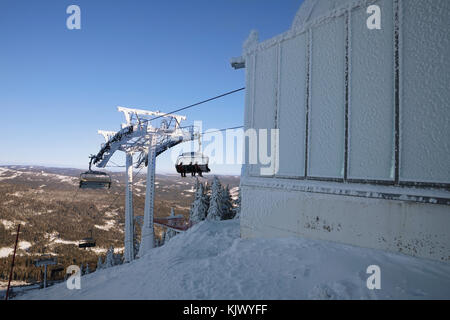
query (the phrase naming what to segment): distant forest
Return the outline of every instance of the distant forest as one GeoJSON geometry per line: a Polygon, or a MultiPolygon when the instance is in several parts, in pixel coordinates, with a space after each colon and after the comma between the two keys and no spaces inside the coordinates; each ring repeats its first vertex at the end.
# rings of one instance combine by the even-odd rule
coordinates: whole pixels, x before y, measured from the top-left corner
{"type": "MultiPolygon", "coordinates": [[[[20,167],[0,172],[0,249],[12,248],[14,244],[17,224],[21,223],[19,241],[32,246],[18,250],[12,279],[30,282],[43,281],[43,267],[35,267],[33,262],[46,253],[57,257],[58,265],[49,267],[48,280],[59,280],[64,278],[64,271],[57,271],[65,268],[69,265],[89,265],[90,271],[95,271],[99,255],[104,260],[108,247],[123,248],[124,235],[123,231],[124,221],[124,173],[112,173],[113,185],[110,190],[78,190],[78,176],[80,171],[75,169],[35,168],[20,167]],[[81,239],[90,236],[90,229],[96,242],[96,251],[89,249],[80,249],[77,244],[81,239]]],[[[187,219],[194,196],[195,178],[182,178],[176,175],[156,175],[155,216],[168,216],[172,207],[176,214],[183,214],[187,219]]],[[[135,217],[143,214],[145,194],[145,178],[142,174],[135,179],[133,200],[135,217]]],[[[11,266],[12,254],[6,257],[0,257],[0,281],[7,281],[11,266]]],[[[223,183],[232,187],[239,186],[239,177],[220,177],[223,183]]],[[[163,234],[163,228],[155,227],[156,237],[161,238],[163,234]]],[[[206,178],[211,182],[212,176],[206,178]]],[[[139,226],[136,233],[140,235],[139,226]]]]}

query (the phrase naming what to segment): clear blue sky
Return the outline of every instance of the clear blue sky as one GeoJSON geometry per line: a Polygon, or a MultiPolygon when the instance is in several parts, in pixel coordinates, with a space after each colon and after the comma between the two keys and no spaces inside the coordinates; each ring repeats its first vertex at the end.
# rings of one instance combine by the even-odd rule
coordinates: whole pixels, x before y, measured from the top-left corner
{"type": "MultiPolygon", "coordinates": [[[[288,30],[302,0],[175,0],[159,1],[129,0],[125,1],[79,0],[66,1],[60,0],[44,1],[0,0],[0,110],[3,135],[0,157],[0,164],[28,164],[85,168],[90,153],[96,153],[104,139],[96,133],[98,129],[118,130],[124,116],[115,109],[117,105],[168,111],[245,85],[245,70],[233,70],[229,63],[230,58],[241,54],[242,44],[252,29],[258,29],[261,41],[288,30]],[[81,30],[67,30],[66,25],[66,9],[71,3],[81,7],[81,30]]],[[[187,125],[196,120],[203,120],[203,129],[243,125],[244,92],[232,96],[186,111],[187,125]]],[[[174,172],[169,155],[158,157],[157,172],[174,172]]],[[[215,172],[239,174],[239,167],[218,166],[215,172]]],[[[121,156],[114,156],[115,162],[123,162],[121,156]]]]}

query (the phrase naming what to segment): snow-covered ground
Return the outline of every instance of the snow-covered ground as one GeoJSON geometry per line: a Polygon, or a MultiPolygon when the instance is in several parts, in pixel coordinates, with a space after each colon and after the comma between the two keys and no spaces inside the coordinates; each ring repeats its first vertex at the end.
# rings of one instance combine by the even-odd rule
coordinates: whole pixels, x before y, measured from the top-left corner
{"type": "MultiPolygon", "coordinates": [[[[37,178],[42,177],[50,178],[62,183],[67,183],[73,185],[78,185],[78,178],[61,174],[49,173],[42,171],[39,172],[35,171],[25,171],[33,168],[31,166],[27,169],[15,170],[13,166],[8,168],[0,167],[0,181],[7,180],[12,180],[18,177],[27,177],[27,180],[31,181],[37,178]]],[[[12,195],[21,196],[22,194],[20,192],[12,195]]],[[[46,186],[45,184],[40,186],[41,188],[46,186]]]]}
{"type": "Polygon", "coordinates": [[[26,250],[28,249],[33,245],[30,242],[26,241],[20,241],[18,244],[18,248],[22,250],[26,250]]]}
{"type": "Polygon", "coordinates": [[[115,228],[116,224],[116,221],[111,219],[112,220],[107,220],[105,224],[103,225],[94,225],[94,227],[103,230],[108,231],[112,228],[115,228]]]}
{"type": "Polygon", "coordinates": [[[7,247],[4,247],[0,248],[0,258],[4,258],[9,256],[9,255],[13,253],[14,249],[12,248],[7,247]]]}
{"type": "Polygon", "coordinates": [[[11,221],[3,219],[0,219],[0,223],[2,223],[3,224],[5,229],[11,229],[15,227],[15,223],[11,221]]]}
{"type": "Polygon", "coordinates": [[[22,299],[436,299],[450,299],[450,264],[380,251],[327,242],[295,238],[273,239],[241,239],[238,219],[218,222],[203,221],[188,231],[173,238],[165,245],[150,251],[147,255],[128,264],[101,270],[82,277],[80,290],[69,290],[64,283],[42,290],[32,290],[25,295],[16,297],[22,299]],[[369,276],[366,272],[368,265],[378,265],[381,269],[381,289],[369,290],[365,284],[369,276]]]}
{"type": "MultiPolygon", "coordinates": [[[[0,248],[0,258],[3,258],[8,257],[8,256],[13,254],[14,250],[14,248],[7,247],[4,247],[0,248]]],[[[20,241],[18,244],[18,250],[25,250],[29,249],[32,245],[30,242],[26,241],[20,241]]],[[[19,252],[18,255],[21,255],[19,252]]]]}
{"type": "MultiPolygon", "coordinates": [[[[11,285],[12,287],[16,286],[20,286],[27,285],[28,283],[24,281],[11,281],[11,285]]],[[[8,281],[0,281],[0,291],[6,289],[8,284],[8,281]]]]}

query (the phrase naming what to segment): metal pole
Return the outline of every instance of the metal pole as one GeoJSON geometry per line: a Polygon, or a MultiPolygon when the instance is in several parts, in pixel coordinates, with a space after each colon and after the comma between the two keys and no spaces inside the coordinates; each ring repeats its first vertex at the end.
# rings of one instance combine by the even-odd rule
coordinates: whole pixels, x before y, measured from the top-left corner
{"type": "Polygon", "coordinates": [[[125,250],[124,254],[125,262],[131,262],[134,258],[134,245],[133,241],[134,237],[134,230],[133,197],[132,189],[133,169],[133,160],[132,153],[126,152],[126,181],[125,204],[125,250]]]}
{"type": "Polygon", "coordinates": [[[141,241],[139,251],[139,257],[143,256],[146,253],[151,249],[154,248],[154,226],[153,222],[154,214],[154,203],[155,173],[156,151],[156,135],[152,134],[150,141],[147,172],[146,192],[144,214],[144,221],[141,234],[141,241]]]}
{"type": "Polygon", "coordinates": [[[45,264],[44,267],[44,288],[48,287],[47,286],[47,264],[45,264]]]}
{"type": "Polygon", "coordinates": [[[10,274],[7,289],[6,293],[5,300],[8,300],[10,285],[13,273],[13,271],[15,259],[16,252],[18,241],[20,229],[20,225],[19,223],[17,231],[15,244],[13,256],[12,260],[10,274]]]}

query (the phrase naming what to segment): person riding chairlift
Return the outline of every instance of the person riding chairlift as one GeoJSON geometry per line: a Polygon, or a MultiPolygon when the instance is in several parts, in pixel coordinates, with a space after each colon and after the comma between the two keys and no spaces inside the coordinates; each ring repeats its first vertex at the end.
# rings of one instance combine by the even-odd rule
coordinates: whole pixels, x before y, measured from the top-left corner
{"type": "Polygon", "coordinates": [[[182,163],[181,161],[179,165],[177,165],[177,170],[180,172],[181,176],[182,177],[186,177],[186,173],[182,163]]]}
{"type": "Polygon", "coordinates": [[[192,163],[191,161],[188,168],[188,169],[191,173],[191,177],[192,175],[194,178],[195,174],[195,169],[193,164],[192,163]]]}
{"type": "MultiPolygon", "coordinates": [[[[194,171],[201,177],[203,177],[202,174],[201,168],[199,166],[197,162],[196,162],[194,166],[194,171]]],[[[195,177],[195,174],[194,175],[195,177]]]]}

